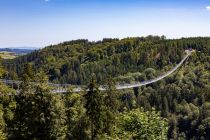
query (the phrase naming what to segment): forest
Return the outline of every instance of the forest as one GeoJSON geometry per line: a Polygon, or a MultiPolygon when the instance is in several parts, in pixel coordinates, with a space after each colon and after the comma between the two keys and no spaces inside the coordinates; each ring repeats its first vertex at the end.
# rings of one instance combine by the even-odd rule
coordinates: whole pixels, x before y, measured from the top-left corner
{"type": "Polygon", "coordinates": [[[49,46],[26,55],[10,60],[1,60],[0,71],[0,77],[3,79],[10,79],[22,81],[20,89],[18,92],[10,86],[0,83],[0,139],[59,139],[63,140],[67,139],[84,140],[135,140],[168,139],[174,140],[181,139],[199,139],[204,140],[210,139],[210,49],[210,38],[206,37],[185,38],[177,39],[168,39],[164,36],[149,36],[145,37],[141,37],[118,39],[107,38],[100,41],[93,42],[86,40],[75,40],[49,46]],[[114,85],[120,83],[132,83],[136,81],[143,81],[152,79],[173,68],[183,58],[186,49],[192,49],[197,50],[189,58],[180,69],[166,78],[150,85],[131,89],[120,90],[116,90],[114,85]],[[78,93],[73,93],[70,88],[68,93],[62,94],[51,93],[53,87],[48,86],[47,82],[66,84],[79,85],[83,85],[89,90],[78,93]],[[98,90],[101,84],[108,84],[108,90],[104,91],[98,90]],[[32,84],[37,81],[40,84],[32,84]]]}

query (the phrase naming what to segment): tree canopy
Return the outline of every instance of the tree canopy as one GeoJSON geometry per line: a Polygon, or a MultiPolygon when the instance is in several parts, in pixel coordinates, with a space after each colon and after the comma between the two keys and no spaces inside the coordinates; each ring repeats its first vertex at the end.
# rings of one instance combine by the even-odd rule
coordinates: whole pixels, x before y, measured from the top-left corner
{"type": "Polygon", "coordinates": [[[96,42],[91,42],[87,40],[78,40],[66,42],[56,45],[49,46],[45,48],[17,58],[13,60],[3,60],[3,65],[0,65],[0,77],[10,79],[19,79],[23,81],[20,86],[20,90],[15,91],[16,85],[5,85],[0,82],[0,139],[74,139],[78,140],[83,139],[87,140],[96,139],[158,139],[210,139],[210,78],[210,38],[206,37],[174,39],[166,39],[165,37],[150,36],[144,37],[118,39],[106,39],[96,42]],[[114,85],[121,83],[131,83],[135,81],[142,81],[151,79],[158,76],[172,68],[181,60],[184,55],[184,49],[195,49],[196,53],[192,54],[184,64],[174,73],[162,80],[152,84],[132,89],[120,90],[116,90],[114,85]],[[80,84],[87,85],[87,92],[73,93],[70,88],[67,94],[57,94],[52,92],[52,87],[48,86],[48,81],[56,83],[61,83],[80,84]],[[106,85],[107,91],[100,91],[98,87],[102,84],[106,85]],[[37,81],[39,84],[32,84],[37,81]]]}

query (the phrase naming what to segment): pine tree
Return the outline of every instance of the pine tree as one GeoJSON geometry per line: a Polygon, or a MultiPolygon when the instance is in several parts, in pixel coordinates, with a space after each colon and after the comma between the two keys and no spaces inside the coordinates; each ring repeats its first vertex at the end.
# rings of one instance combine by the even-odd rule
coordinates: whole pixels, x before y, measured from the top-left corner
{"type": "Polygon", "coordinates": [[[47,83],[48,82],[48,78],[42,71],[37,74],[35,79],[38,84],[36,84],[35,89],[35,95],[33,99],[34,104],[33,107],[33,114],[34,118],[31,118],[31,122],[32,122],[31,126],[33,126],[32,133],[33,131],[32,137],[36,139],[64,139],[66,136],[66,129],[67,131],[66,124],[66,117],[64,101],[60,95],[53,94],[50,92],[50,88],[47,83]]]}
{"type": "Polygon", "coordinates": [[[106,92],[105,103],[105,126],[104,131],[105,129],[104,133],[106,133],[108,135],[112,135],[112,133],[113,133],[116,122],[116,118],[118,114],[119,104],[118,98],[118,94],[114,86],[115,84],[115,83],[110,77],[107,82],[108,83],[108,87],[106,92]]]}
{"type": "Polygon", "coordinates": [[[69,93],[65,96],[65,102],[66,110],[67,122],[66,120],[68,132],[67,133],[67,139],[74,139],[79,140],[86,139],[84,140],[88,139],[89,135],[88,130],[88,123],[87,118],[85,113],[84,102],[83,104],[83,99],[82,95],[77,93],[71,93],[73,92],[69,93]]]}
{"type": "Polygon", "coordinates": [[[29,78],[30,76],[26,73],[23,78],[26,81],[23,81],[19,95],[16,96],[17,106],[15,113],[15,117],[14,122],[15,122],[14,129],[14,138],[17,139],[64,139],[66,136],[66,125],[65,119],[66,121],[65,107],[64,103],[60,95],[51,94],[50,89],[47,84],[47,80],[45,74],[44,76],[42,72],[36,75],[36,79],[35,80],[39,83],[31,83],[29,78]]]}
{"type": "Polygon", "coordinates": [[[163,100],[163,108],[162,115],[165,117],[167,117],[169,112],[169,108],[168,101],[166,97],[164,97],[163,100]]]}
{"type": "Polygon", "coordinates": [[[16,95],[15,99],[17,103],[16,109],[15,111],[13,131],[15,140],[16,139],[26,139],[31,138],[33,126],[32,125],[32,120],[30,119],[34,118],[33,110],[34,102],[34,88],[31,82],[31,80],[34,77],[33,72],[31,65],[27,64],[26,64],[24,68],[24,72],[22,75],[21,80],[22,78],[22,84],[21,82],[19,94],[16,95]]]}
{"type": "MultiPolygon", "coordinates": [[[[14,93],[15,93],[13,89],[12,89],[0,82],[0,139],[6,139],[10,133],[11,130],[14,122],[13,121],[14,116],[14,112],[16,105],[16,103],[14,99],[14,93]]],[[[5,71],[1,63],[1,58],[0,60],[0,79],[5,73],[5,71]]]]}
{"type": "Polygon", "coordinates": [[[177,112],[178,104],[176,99],[173,100],[172,109],[173,113],[176,113],[177,112]]]}
{"type": "Polygon", "coordinates": [[[86,101],[85,107],[86,109],[86,113],[90,120],[91,134],[91,138],[92,140],[96,139],[97,135],[101,132],[102,128],[102,118],[103,106],[103,102],[102,95],[97,86],[96,85],[94,77],[91,81],[91,82],[88,87],[88,91],[86,95],[84,96],[86,101]]]}

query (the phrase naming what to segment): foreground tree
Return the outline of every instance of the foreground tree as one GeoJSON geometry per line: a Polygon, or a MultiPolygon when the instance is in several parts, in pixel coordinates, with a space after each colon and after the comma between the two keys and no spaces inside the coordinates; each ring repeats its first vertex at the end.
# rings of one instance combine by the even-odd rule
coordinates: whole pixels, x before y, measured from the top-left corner
{"type": "Polygon", "coordinates": [[[5,140],[6,138],[5,129],[6,125],[4,121],[3,114],[3,109],[1,105],[0,106],[0,140],[5,140]]]}
{"type": "MultiPolygon", "coordinates": [[[[3,108],[1,104],[0,105],[0,139],[4,140],[6,138],[5,131],[5,125],[6,127],[5,122],[3,116],[4,112],[3,114],[3,108]]],[[[3,73],[4,72],[1,64],[1,59],[0,62],[0,79],[2,77],[3,73]]],[[[2,87],[1,82],[0,84],[0,90],[2,87]]],[[[1,90],[0,92],[1,94],[1,90]]]]}
{"type": "Polygon", "coordinates": [[[33,110],[34,100],[33,102],[34,94],[34,88],[32,84],[30,83],[31,81],[31,77],[32,79],[34,75],[32,75],[32,67],[29,65],[25,65],[24,70],[25,70],[23,74],[22,73],[22,78],[21,78],[23,82],[21,83],[20,88],[19,94],[16,95],[15,98],[17,105],[15,112],[14,121],[13,132],[14,134],[12,138],[15,139],[24,139],[31,138],[32,133],[31,130],[33,129],[31,125],[32,118],[34,118],[33,110]]]}
{"type": "MultiPolygon", "coordinates": [[[[0,140],[3,139],[3,140],[10,136],[9,135],[12,127],[12,126],[14,115],[14,111],[16,107],[16,103],[14,99],[14,91],[2,83],[0,81],[0,140]]],[[[1,58],[0,60],[0,79],[5,73],[5,71],[1,63],[1,58]]]]}
{"type": "Polygon", "coordinates": [[[102,132],[106,133],[106,134],[111,136],[112,135],[114,131],[114,126],[115,128],[118,113],[119,105],[120,104],[118,98],[118,94],[119,94],[116,90],[114,84],[115,86],[115,83],[110,77],[107,81],[107,91],[104,93],[106,93],[104,101],[105,103],[105,108],[104,123],[105,121],[104,127],[104,131],[102,132]]]}
{"type": "Polygon", "coordinates": [[[14,98],[14,91],[8,87],[4,85],[1,82],[0,85],[0,129],[1,133],[5,133],[6,138],[7,137],[11,137],[9,136],[12,129],[13,124],[14,114],[16,107],[16,102],[14,98]]]}
{"type": "Polygon", "coordinates": [[[36,79],[34,79],[40,83],[36,84],[32,83],[28,80],[29,75],[26,72],[21,88],[19,95],[16,96],[17,106],[17,108],[15,112],[14,131],[14,139],[64,139],[66,136],[66,123],[65,106],[63,101],[60,95],[58,95],[50,93],[50,89],[47,84],[47,77],[41,72],[36,75],[36,79]]]}
{"type": "Polygon", "coordinates": [[[90,121],[91,129],[91,138],[92,140],[96,139],[97,135],[101,133],[102,129],[102,123],[103,105],[103,100],[102,95],[99,90],[97,86],[96,87],[95,79],[92,79],[92,80],[88,87],[88,91],[86,95],[84,96],[86,101],[85,107],[86,109],[86,113],[90,121]]]}
{"type": "Polygon", "coordinates": [[[118,118],[118,122],[116,128],[112,137],[105,135],[101,135],[100,139],[105,140],[122,140],[126,139],[131,140],[166,140],[167,138],[167,130],[168,132],[167,122],[164,118],[160,117],[160,114],[153,110],[154,111],[149,111],[145,112],[141,110],[143,109],[134,109],[134,110],[127,112],[121,114],[118,118]]]}
{"type": "Polygon", "coordinates": [[[33,136],[37,139],[64,139],[66,136],[66,120],[65,107],[64,102],[61,96],[51,93],[51,88],[47,85],[48,77],[43,73],[45,72],[39,72],[36,76],[35,80],[39,83],[35,86],[34,107],[33,112],[34,115],[33,124],[30,124],[34,127],[33,129],[34,133],[33,136]]]}
{"type": "Polygon", "coordinates": [[[88,124],[89,126],[88,120],[86,116],[83,99],[83,97],[81,94],[75,93],[68,93],[65,97],[66,112],[67,118],[67,138],[70,139],[80,140],[85,139],[85,140],[89,139],[89,134],[90,136],[89,129],[88,124]]]}
{"type": "Polygon", "coordinates": [[[168,129],[166,120],[160,117],[160,114],[159,114],[154,111],[148,112],[150,111],[145,112],[140,109],[136,109],[126,113],[125,112],[122,116],[121,115],[119,120],[120,126],[120,132],[121,132],[133,139],[140,140],[145,140],[160,139],[162,140],[167,139],[167,133],[168,129]]]}

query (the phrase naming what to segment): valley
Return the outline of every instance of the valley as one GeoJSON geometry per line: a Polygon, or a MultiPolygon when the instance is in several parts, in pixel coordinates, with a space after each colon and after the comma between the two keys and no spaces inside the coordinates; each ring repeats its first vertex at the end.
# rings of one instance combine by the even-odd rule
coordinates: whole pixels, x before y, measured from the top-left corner
{"type": "MultiPolygon", "coordinates": [[[[79,139],[84,138],[88,140],[94,135],[98,139],[122,139],[126,137],[129,139],[131,133],[135,133],[140,139],[147,133],[147,138],[170,139],[209,139],[209,128],[210,93],[209,95],[210,85],[209,77],[210,67],[209,59],[210,49],[210,38],[206,37],[189,38],[175,39],[171,40],[156,36],[149,36],[147,37],[141,37],[118,39],[106,39],[99,41],[93,42],[86,40],[73,40],[50,46],[10,60],[4,60],[1,67],[1,88],[1,98],[6,109],[14,113],[14,118],[7,121],[7,129],[14,134],[14,137],[20,137],[22,129],[17,122],[28,123],[27,127],[39,127],[43,125],[41,122],[37,122],[40,113],[33,110],[43,111],[46,116],[42,118],[49,123],[52,130],[62,133],[62,137],[79,139]],[[146,123],[146,125],[135,125],[133,129],[129,128],[138,121],[146,123]],[[18,119],[19,112],[25,113],[24,120],[18,119]],[[51,122],[56,120],[63,121],[55,125],[50,125],[51,122]],[[51,113],[56,113],[55,118],[48,114],[49,108],[51,113]],[[145,132],[149,124],[151,133],[145,132]],[[154,121],[145,121],[141,116],[148,119],[154,121]],[[36,125],[31,125],[31,121],[35,121],[36,125]],[[94,130],[90,129],[93,124],[94,130]],[[155,118],[150,116],[151,112],[155,118]],[[139,132],[135,132],[138,127],[139,132]],[[159,135],[160,130],[163,135],[159,135]],[[130,122],[127,121],[129,116],[130,122]],[[80,137],[80,133],[84,134],[80,137]]],[[[33,137],[51,137],[43,134],[44,127],[42,131],[26,130],[37,135],[33,137]]],[[[24,129],[23,134],[25,137],[26,132],[24,129]]],[[[46,134],[51,134],[50,129],[46,134]]]]}

